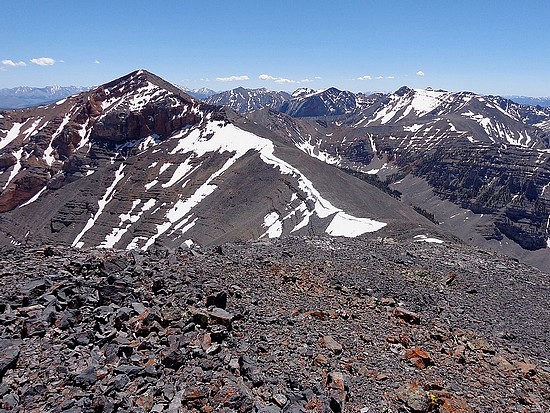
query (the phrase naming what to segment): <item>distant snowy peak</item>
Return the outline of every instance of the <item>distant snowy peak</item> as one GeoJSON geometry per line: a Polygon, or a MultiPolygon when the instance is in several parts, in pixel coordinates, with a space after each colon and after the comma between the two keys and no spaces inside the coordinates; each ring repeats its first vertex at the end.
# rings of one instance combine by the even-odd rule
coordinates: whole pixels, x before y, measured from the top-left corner
{"type": "Polygon", "coordinates": [[[499,96],[483,96],[470,92],[453,92],[429,89],[414,89],[403,87],[395,92],[381,97],[354,119],[353,126],[368,127],[390,127],[404,132],[415,137],[423,137],[429,140],[453,137],[467,139],[471,142],[502,143],[527,147],[538,147],[545,146],[541,140],[543,136],[542,132],[536,125],[550,118],[550,110],[518,104],[499,96]]]}
{"type": "Polygon", "coordinates": [[[177,86],[179,87],[185,92],[195,98],[201,100],[203,100],[210,96],[217,94],[218,92],[211,89],[205,87],[196,89],[189,88],[182,86],[177,86]]]}
{"type": "Polygon", "coordinates": [[[177,88],[151,73],[140,70],[89,91],[60,100],[54,104],[18,111],[5,112],[0,119],[0,155],[4,161],[0,163],[0,171],[11,171],[0,176],[0,212],[12,209],[32,199],[46,189],[62,186],[67,172],[83,174],[93,171],[92,162],[73,161],[78,157],[89,152],[96,142],[111,148],[122,144],[117,152],[128,152],[137,141],[145,148],[168,137],[172,130],[202,123],[206,116],[202,103],[192,98],[177,88]],[[34,175],[30,179],[27,164],[32,161],[34,175]]]}
{"type": "Polygon", "coordinates": [[[395,123],[407,118],[420,118],[442,107],[447,107],[455,98],[454,93],[439,90],[435,91],[432,89],[412,89],[407,87],[403,87],[388,96],[388,102],[381,107],[376,112],[374,118],[368,120],[368,124],[382,124],[395,123]]]}
{"type": "Polygon", "coordinates": [[[238,88],[223,92],[207,97],[204,101],[209,104],[220,106],[226,106],[240,113],[246,113],[265,108],[279,110],[282,105],[290,99],[290,95],[286,92],[271,91],[264,88],[254,89],[247,89],[240,87],[238,88]]]}
{"type": "Polygon", "coordinates": [[[304,97],[307,95],[311,95],[317,92],[313,89],[309,88],[299,88],[294,91],[291,96],[292,96],[292,98],[304,97]]]}
{"type": "Polygon", "coordinates": [[[333,87],[331,88],[314,91],[311,89],[302,88],[297,90],[292,94],[292,98],[281,107],[280,111],[294,117],[314,117],[337,116],[354,113],[358,108],[360,103],[355,94],[348,91],[342,91],[333,87]]]}
{"type": "Polygon", "coordinates": [[[527,105],[546,107],[550,107],[550,96],[546,97],[537,97],[521,96],[513,95],[511,96],[505,96],[505,98],[509,99],[516,103],[520,104],[527,105]]]}
{"type": "Polygon", "coordinates": [[[19,109],[49,104],[61,99],[89,90],[91,88],[76,86],[61,86],[55,85],[38,88],[39,87],[26,87],[6,88],[0,89],[0,109],[19,109]]]}

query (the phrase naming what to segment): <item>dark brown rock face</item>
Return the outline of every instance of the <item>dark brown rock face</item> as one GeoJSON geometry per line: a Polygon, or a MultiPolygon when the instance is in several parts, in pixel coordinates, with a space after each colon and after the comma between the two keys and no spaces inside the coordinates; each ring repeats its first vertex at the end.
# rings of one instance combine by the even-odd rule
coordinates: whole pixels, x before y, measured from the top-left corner
{"type": "Polygon", "coordinates": [[[114,142],[119,143],[131,140],[135,140],[153,135],[157,135],[161,137],[166,137],[175,131],[180,129],[185,125],[195,125],[200,119],[199,115],[189,114],[182,117],[178,115],[182,112],[180,108],[152,106],[147,106],[139,112],[123,111],[112,112],[102,117],[94,123],[91,139],[103,139],[114,142]]]}
{"type": "Polygon", "coordinates": [[[0,120],[0,128],[13,134],[10,142],[0,155],[0,170],[4,170],[5,188],[0,194],[0,212],[9,211],[27,201],[44,188],[50,177],[56,176],[55,182],[47,185],[49,189],[58,189],[70,180],[57,177],[60,172],[78,172],[85,173],[92,168],[80,168],[95,162],[87,157],[92,146],[98,143],[116,145],[153,136],[157,139],[164,139],[185,127],[199,123],[204,115],[197,108],[199,104],[173,86],[145,71],[138,71],[88,92],[65,99],[62,103],[19,111],[6,112],[0,120]],[[9,174],[14,170],[19,173],[13,176],[9,174]]]}
{"type": "Polygon", "coordinates": [[[0,155],[0,169],[6,169],[16,164],[17,162],[17,158],[13,155],[9,153],[5,153],[0,155]]]}

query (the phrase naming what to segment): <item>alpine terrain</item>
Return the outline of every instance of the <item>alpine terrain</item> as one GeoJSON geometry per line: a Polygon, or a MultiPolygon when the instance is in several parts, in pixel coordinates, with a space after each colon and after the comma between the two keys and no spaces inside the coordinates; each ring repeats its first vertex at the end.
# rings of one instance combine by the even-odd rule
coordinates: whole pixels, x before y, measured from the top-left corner
{"type": "Polygon", "coordinates": [[[4,232],[3,242],[18,244],[60,243],[77,247],[110,247],[146,250],[154,244],[175,247],[194,244],[209,245],[231,240],[267,238],[293,234],[325,234],[353,237],[397,225],[423,235],[439,231],[436,226],[410,208],[372,186],[306,154],[283,140],[270,130],[249,121],[230,110],[197,101],[161,79],[145,71],[137,71],[91,91],[59,101],[52,105],[19,111],[1,113],[0,174],[0,231],[4,232]]]}
{"type": "Polygon", "coordinates": [[[550,108],[519,104],[501,97],[402,87],[394,93],[358,94],[333,88],[322,90],[300,89],[291,94],[239,88],[199,100],[153,74],[141,69],[103,85],[38,107],[0,112],[0,412],[110,413],[147,412],[257,413],[340,412],[466,413],[473,412],[550,412],[549,226],[550,220],[550,108]]]}
{"type": "Polygon", "coordinates": [[[345,169],[357,176],[393,190],[394,194],[467,242],[501,251],[550,271],[549,238],[550,194],[547,190],[550,181],[549,154],[550,109],[537,106],[522,105],[497,96],[481,96],[468,92],[455,93],[438,90],[416,90],[404,87],[394,93],[365,95],[331,89],[316,91],[297,90],[291,99],[276,111],[267,108],[247,114],[251,120],[267,127],[284,139],[312,156],[345,169]]]}

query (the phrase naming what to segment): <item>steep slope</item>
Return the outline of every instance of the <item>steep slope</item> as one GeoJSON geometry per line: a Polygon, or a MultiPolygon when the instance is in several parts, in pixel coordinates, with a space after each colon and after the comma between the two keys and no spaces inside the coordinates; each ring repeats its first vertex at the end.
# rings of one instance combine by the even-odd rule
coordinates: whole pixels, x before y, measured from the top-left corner
{"type": "Polygon", "coordinates": [[[277,110],[291,97],[287,92],[280,92],[270,91],[264,88],[256,89],[247,89],[241,87],[212,95],[203,100],[211,105],[226,106],[240,113],[245,113],[254,111],[263,108],[271,108],[277,110]]]}
{"type": "Polygon", "coordinates": [[[3,189],[0,195],[0,230],[5,233],[4,242],[59,242],[77,247],[92,246],[148,249],[154,244],[174,247],[196,243],[207,245],[235,239],[253,239],[303,233],[355,236],[401,223],[417,229],[419,225],[427,231],[435,229],[430,222],[375,188],[304,154],[264,128],[253,124],[231,111],[196,101],[176,87],[145,71],[137,71],[93,90],[51,106],[18,112],[3,112],[0,119],[2,172],[0,180],[3,189]]]}

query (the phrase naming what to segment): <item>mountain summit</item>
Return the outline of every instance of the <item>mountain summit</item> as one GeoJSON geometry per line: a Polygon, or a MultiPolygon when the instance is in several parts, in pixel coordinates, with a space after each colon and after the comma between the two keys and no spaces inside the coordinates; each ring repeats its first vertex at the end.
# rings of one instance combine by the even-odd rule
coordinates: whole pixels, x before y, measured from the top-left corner
{"type": "Polygon", "coordinates": [[[13,243],[55,242],[80,247],[149,248],[153,245],[177,246],[194,244],[209,245],[229,240],[279,237],[286,234],[327,234],[351,237],[401,225],[416,231],[437,231],[430,222],[401,203],[370,185],[311,157],[281,139],[268,129],[253,124],[232,111],[197,101],[177,87],[146,71],[139,70],[91,90],[48,106],[0,113],[0,229],[5,235],[4,239],[13,243]]]}

